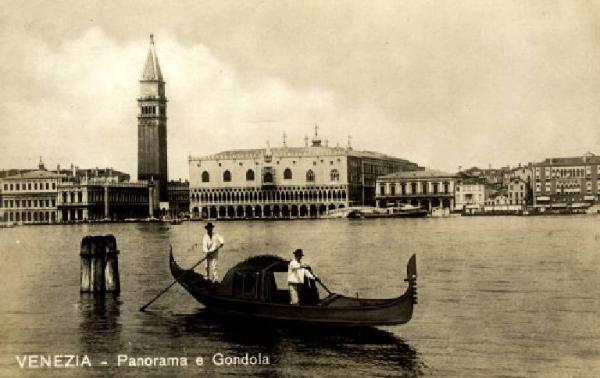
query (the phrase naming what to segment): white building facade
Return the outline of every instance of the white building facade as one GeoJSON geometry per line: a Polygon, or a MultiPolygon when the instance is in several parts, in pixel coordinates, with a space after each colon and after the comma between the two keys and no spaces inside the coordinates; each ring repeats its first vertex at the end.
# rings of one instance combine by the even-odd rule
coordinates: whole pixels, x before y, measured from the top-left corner
{"type": "Polygon", "coordinates": [[[350,148],[322,146],[316,134],[311,146],[299,147],[286,147],[227,151],[198,158],[189,157],[190,189],[190,212],[193,219],[275,218],[317,217],[331,210],[370,202],[374,203],[376,177],[404,169],[419,169],[417,165],[408,161],[373,152],[355,151],[350,148]]]}
{"type": "Polygon", "coordinates": [[[482,209],[489,197],[489,188],[483,183],[479,183],[467,181],[465,182],[458,182],[455,187],[455,202],[454,211],[476,211],[482,209]]]}
{"type": "Polygon", "coordinates": [[[36,224],[53,223],[57,222],[56,200],[57,196],[58,186],[64,175],[50,171],[46,171],[40,162],[40,169],[14,175],[6,177],[0,180],[0,185],[2,188],[2,205],[0,209],[0,219],[6,224],[36,224]]]}
{"type": "Polygon", "coordinates": [[[427,169],[420,171],[397,172],[378,178],[377,183],[378,190],[376,198],[378,207],[384,207],[400,204],[411,204],[431,211],[436,208],[442,208],[453,209],[456,174],[449,173],[436,170],[427,169]]]}

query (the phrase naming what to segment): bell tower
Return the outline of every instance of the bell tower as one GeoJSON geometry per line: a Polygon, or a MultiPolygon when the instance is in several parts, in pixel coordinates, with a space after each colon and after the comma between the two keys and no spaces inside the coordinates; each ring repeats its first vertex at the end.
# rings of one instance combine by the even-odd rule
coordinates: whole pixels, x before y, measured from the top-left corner
{"type": "Polygon", "coordinates": [[[168,201],[168,193],[167,189],[168,177],[167,152],[167,100],[165,94],[165,85],[156,53],[153,35],[150,33],[150,44],[146,60],[140,81],[140,95],[138,99],[138,180],[153,180],[158,199],[155,203],[168,201]]]}

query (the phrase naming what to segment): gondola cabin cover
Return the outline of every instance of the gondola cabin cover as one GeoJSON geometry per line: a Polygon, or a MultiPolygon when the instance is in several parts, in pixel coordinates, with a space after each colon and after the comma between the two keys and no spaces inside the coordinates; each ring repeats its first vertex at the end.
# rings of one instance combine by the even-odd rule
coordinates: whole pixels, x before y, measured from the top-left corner
{"type": "Polygon", "coordinates": [[[300,296],[300,305],[290,305],[290,296],[287,284],[287,272],[289,261],[277,256],[265,255],[252,257],[236,265],[227,272],[221,283],[212,283],[204,278],[202,274],[180,268],[175,261],[171,252],[170,263],[172,275],[196,300],[212,311],[233,316],[304,322],[352,325],[369,325],[400,324],[408,322],[412,318],[413,308],[417,301],[416,260],[414,255],[410,258],[407,268],[407,278],[408,286],[405,292],[398,297],[387,299],[371,299],[345,296],[331,292],[323,298],[319,298],[315,282],[306,281],[300,296]]]}
{"type": "MultiPolygon", "coordinates": [[[[290,300],[290,295],[287,283],[288,261],[277,256],[265,255],[250,258],[229,270],[220,284],[215,287],[214,292],[216,295],[227,296],[246,300],[270,303],[289,304],[290,300]]],[[[300,300],[301,304],[315,304],[319,302],[318,293],[315,281],[306,279],[300,300]]]]}

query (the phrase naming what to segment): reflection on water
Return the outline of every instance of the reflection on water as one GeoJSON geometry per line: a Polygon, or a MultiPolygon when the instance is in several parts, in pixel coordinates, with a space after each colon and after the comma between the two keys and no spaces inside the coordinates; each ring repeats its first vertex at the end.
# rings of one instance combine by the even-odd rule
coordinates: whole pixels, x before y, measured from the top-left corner
{"type": "Polygon", "coordinates": [[[200,241],[204,231],[202,223],[187,223],[172,227],[156,224],[116,224],[20,227],[0,230],[0,250],[3,254],[0,269],[0,376],[16,377],[23,374],[16,363],[15,354],[88,354],[96,364],[106,360],[107,366],[91,370],[60,370],[43,371],[55,376],[223,376],[407,376],[430,375],[449,377],[480,376],[600,376],[600,320],[596,314],[600,305],[600,217],[472,217],[441,219],[385,219],[368,221],[218,222],[217,229],[227,243],[220,254],[219,268],[222,273],[250,255],[269,253],[289,258],[294,248],[303,248],[306,260],[336,293],[388,299],[405,291],[406,262],[413,253],[417,254],[419,298],[412,320],[406,325],[381,328],[293,327],[268,322],[228,321],[210,315],[183,289],[176,285],[143,313],[138,308],[172,282],[168,264],[169,244],[182,267],[191,267],[203,254],[189,247],[200,241]],[[122,289],[120,295],[97,296],[79,293],[79,245],[86,234],[103,235],[111,233],[117,238],[122,289]],[[173,368],[116,368],[117,353],[132,356],[203,356],[207,362],[203,367],[173,368]],[[270,356],[270,366],[215,366],[209,362],[215,352],[230,356],[259,353],[270,356]]]}
{"type": "Polygon", "coordinates": [[[362,371],[382,375],[400,375],[413,376],[422,374],[421,363],[415,350],[402,339],[387,331],[371,327],[350,327],[294,324],[261,320],[237,320],[233,318],[223,318],[205,310],[200,310],[193,314],[177,315],[168,318],[157,312],[149,311],[148,315],[170,327],[173,337],[184,334],[190,337],[196,337],[198,342],[226,343],[232,345],[232,352],[239,354],[247,353],[269,355],[272,364],[280,364],[285,358],[282,354],[295,355],[294,367],[300,370],[313,367],[318,363],[327,372],[327,366],[336,366],[342,364],[347,367],[351,365],[359,366],[362,371]]]}
{"type": "MultiPolygon", "coordinates": [[[[79,306],[80,316],[80,341],[81,345],[84,350],[93,350],[96,352],[104,352],[97,346],[104,344],[113,345],[118,344],[122,328],[120,316],[120,301],[118,295],[111,293],[102,294],[92,293],[81,293],[79,306]],[[98,342],[101,338],[101,343],[98,342]]],[[[105,350],[106,353],[114,352],[114,350],[105,350]]]]}

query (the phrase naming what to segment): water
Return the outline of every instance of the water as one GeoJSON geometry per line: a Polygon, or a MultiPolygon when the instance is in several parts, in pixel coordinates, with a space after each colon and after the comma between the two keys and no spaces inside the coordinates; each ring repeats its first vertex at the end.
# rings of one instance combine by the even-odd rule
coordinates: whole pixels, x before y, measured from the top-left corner
{"type": "Polygon", "coordinates": [[[330,289],[346,294],[368,297],[393,297],[404,291],[406,263],[412,253],[417,253],[419,300],[413,319],[407,325],[364,329],[289,328],[244,322],[225,322],[207,314],[182,288],[175,286],[143,314],[137,309],[172,281],[166,260],[170,243],[181,266],[191,266],[202,256],[188,247],[200,239],[204,230],[201,223],[187,223],[177,226],[153,224],[118,224],[63,226],[34,226],[0,230],[0,289],[0,375],[100,376],[110,374],[122,376],[197,376],[201,374],[251,376],[422,376],[543,377],[600,376],[600,273],[600,216],[574,216],[570,217],[464,217],[441,219],[319,220],[268,222],[219,222],[217,228],[227,243],[219,258],[222,273],[243,258],[257,253],[272,253],[290,257],[294,248],[304,248],[306,258],[330,289]],[[83,235],[114,233],[119,246],[122,292],[119,297],[94,298],[79,293],[79,245],[83,235]],[[20,370],[15,356],[19,354],[88,354],[95,365],[107,360],[108,365],[85,369],[20,370]],[[204,366],[148,368],[115,367],[118,353],[133,356],[187,356],[193,365],[197,355],[204,357],[204,366]],[[270,365],[252,366],[214,366],[210,360],[214,353],[235,356],[263,354],[269,357],[270,365]]]}

